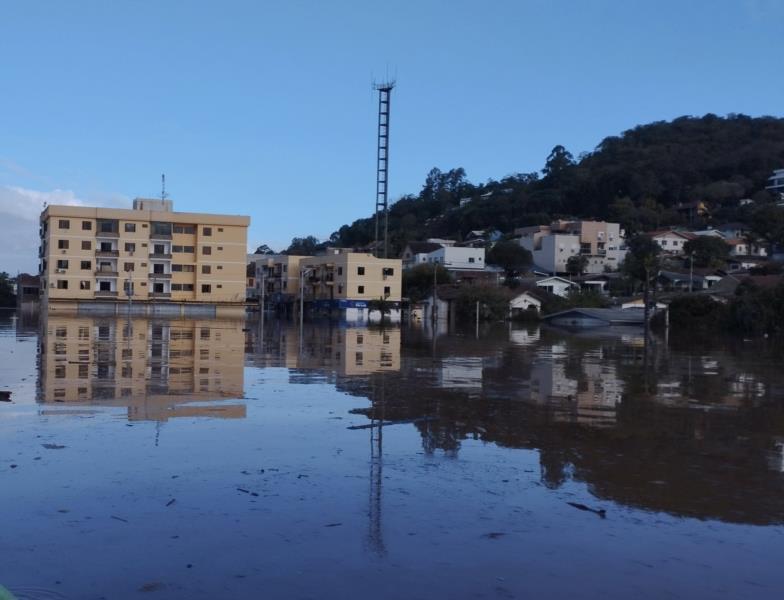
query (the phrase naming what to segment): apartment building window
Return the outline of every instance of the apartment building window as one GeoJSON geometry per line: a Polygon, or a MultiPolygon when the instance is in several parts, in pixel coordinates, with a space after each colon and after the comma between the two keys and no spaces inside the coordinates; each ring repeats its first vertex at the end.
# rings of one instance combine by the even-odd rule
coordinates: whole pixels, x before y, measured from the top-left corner
{"type": "Polygon", "coordinates": [[[388,276],[393,276],[394,274],[394,268],[386,267],[382,269],[382,273],[385,277],[388,276]]]}
{"type": "Polygon", "coordinates": [[[68,289],[68,281],[66,280],[57,280],[57,289],[68,289]]]}
{"type": "Polygon", "coordinates": [[[357,267],[357,275],[361,275],[359,276],[365,275],[365,268],[364,266],[361,266],[357,267]]]}
{"type": "Polygon", "coordinates": [[[160,263],[155,263],[157,264],[153,264],[153,273],[156,274],[165,274],[164,265],[160,263]]]}
{"type": "Polygon", "coordinates": [[[192,246],[186,246],[174,245],[171,250],[175,253],[194,253],[194,247],[192,246]]]}
{"type": "Polygon", "coordinates": [[[174,233],[185,234],[195,234],[195,226],[183,225],[175,225],[173,228],[174,233]]]}
{"type": "Polygon", "coordinates": [[[211,236],[212,234],[212,228],[210,227],[204,227],[203,230],[203,235],[206,236],[211,236]]]}
{"type": "Polygon", "coordinates": [[[82,230],[92,230],[92,222],[90,221],[82,221],[82,230]]]}
{"type": "Polygon", "coordinates": [[[124,226],[124,231],[127,233],[132,233],[136,232],[136,224],[134,223],[125,223],[124,226]]]}
{"type": "Polygon", "coordinates": [[[211,285],[207,284],[202,284],[201,287],[201,292],[206,294],[211,293],[211,285]]]}
{"type": "Polygon", "coordinates": [[[80,290],[90,290],[90,281],[87,281],[84,280],[80,281],[80,290]]]}
{"type": "Polygon", "coordinates": [[[172,284],[171,288],[173,292],[174,291],[182,291],[191,292],[195,289],[194,288],[193,284],[172,284]]]}
{"type": "Polygon", "coordinates": [[[82,241],[81,244],[81,249],[84,250],[88,250],[88,251],[92,249],[92,246],[91,241],[82,241]]]}
{"type": "Polygon", "coordinates": [[[166,236],[171,236],[172,232],[172,224],[165,222],[152,222],[151,236],[161,235],[166,236]]]}
{"type": "Polygon", "coordinates": [[[195,272],[195,267],[196,266],[192,265],[172,264],[172,272],[195,272]]]}
{"type": "Polygon", "coordinates": [[[222,270],[223,268],[223,266],[221,265],[217,265],[217,270],[222,270]]]}
{"type": "Polygon", "coordinates": [[[343,292],[343,286],[342,284],[338,284],[338,294],[342,294],[343,292]]]}
{"type": "Polygon", "coordinates": [[[220,289],[222,289],[222,284],[217,284],[217,288],[220,289]]]}
{"type": "Polygon", "coordinates": [[[475,258],[473,257],[469,257],[468,260],[469,263],[475,263],[475,258]]]}
{"type": "Polygon", "coordinates": [[[81,270],[90,270],[92,265],[91,261],[81,261],[81,262],[80,266],[81,270]]]}
{"type": "Polygon", "coordinates": [[[69,260],[67,260],[62,259],[57,261],[57,269],[67,269],[69,264],[69,260]]]}
{"type": "Polygon", "coordinates": [[[365,287],[363,286],[358,286],[358,294],[364,294],[365,287]]]}
{"type": "Polygon", "coordinates": [[[391,290],[390,286],[385,286],[384,289],[384,296],[387,297],[391,294],[391,290]]]}
{"type": "Polygon", "coordinates": [[[218,228],[218,232],[222,232],[225,230],[222,228],[218,228]]]}
{"type": "Polygon", "coordinates": [[[130,253],[135,252],[136,248],[136,244],[134,243],[125,243],[124,247],[125,251],[130,253]]]}
{"type": "Polygon", "coordinates": [[[62,219],[60,220],[59,221],[59,228],[62,229],[70,229],[70,221],[68,220],[62,219]]]}
{"type": "Polygon", "coordinates": [[[97,228],[99,232],[104,233],[118,233],[119,222],[116,220],[97,220],[97,228]]]}
{"type": "Polygon", "coordinates": [[[209,265],[202,265],[202,266],[201,270],[202,274],[210,274],[211,272],[211,266],[209,265]]]}
{"type": "Polygon", "coordinates": [[[58,239],[58,249],[68,249],[69,247],[69,240],[64,239],[60,239],[59,241],[58,239]]]}
{"type": "Polygon", "coordinates": [[[211,255],[211,247],[209,246],[203,246],[202,250],[202,254],[205,255],[211,255]]]}
{"type": "Polygon", "coordinates": [[[135,263],[131,262],[128,262],[124,263],[124,271],[127,272],[131,272],[135,270],[135,263]]]}
{"type": "Polygon", "coordinates": [[[342,276],[343,272],[343,268],[341,267],[337,267],[337,275],[342,276]]]}

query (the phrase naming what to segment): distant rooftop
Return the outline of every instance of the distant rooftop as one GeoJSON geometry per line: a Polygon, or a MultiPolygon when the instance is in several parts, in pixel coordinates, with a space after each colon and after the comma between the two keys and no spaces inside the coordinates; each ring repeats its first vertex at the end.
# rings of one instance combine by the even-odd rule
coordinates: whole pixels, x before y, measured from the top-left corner
{"type": "Polygon", "coordinates": [[[168,200],[141,198],[135,198],[133,201],[133,210],[149,211],[156,212],[173,212],[173,201],[168,200]]]}

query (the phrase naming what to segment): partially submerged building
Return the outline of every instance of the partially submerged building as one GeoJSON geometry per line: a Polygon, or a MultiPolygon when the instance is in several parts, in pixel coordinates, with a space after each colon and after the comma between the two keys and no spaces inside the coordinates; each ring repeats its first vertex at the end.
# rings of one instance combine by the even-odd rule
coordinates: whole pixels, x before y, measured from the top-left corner
{"type": "Polygon", "coordinates": [[[218,307],[243,307],[246,299],[246,274],[247,230],[250,220],[248,216],[174,212],[171,201],[135,199],[132,209],[122,209],[51,205],[42,212],[40,219],[41,244],[39,250],[42,297],[50,309],[113,310],[120,303],[134,302],[137,311],[166,314],[189,312],[215,313],[218,307]]]}

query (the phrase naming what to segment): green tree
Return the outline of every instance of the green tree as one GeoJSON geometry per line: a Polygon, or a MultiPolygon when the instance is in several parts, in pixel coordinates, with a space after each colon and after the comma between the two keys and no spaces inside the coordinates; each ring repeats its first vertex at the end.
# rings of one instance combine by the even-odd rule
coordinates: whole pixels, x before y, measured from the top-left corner
{"type": "Polygon", "coordinates": [[[696,238],[688,241],[683,245],[684,254],[693,256],[694,266],[701,267],[718,267],[723,265],[726,261],[729,255],[729,247],[723,238],[711,236],[699,236],[696,238]]]}
{"type": "Polygon", "coordinates": [[[261,255],[272,255],[276,253],[268,246],[269,245],[263,244],[259,246],[258,246],[254,253],[254,254],[261,255]]]}
{"type": "Polygon", "coordinates": [[[530,252],[514,241],[500,241],[493,246],[487,254],[486,261],[489,264],[498,266],[504,269],[507,279],[511,279],[525,270],[532,264],[532,256],[530,252]]]}
{"type": "Polygon", "coordinates": [[[654,284],[660,267],[660,255],[661,247],[647,235],[638,234],[628,241],[628,251],[622,265],[623,272],[632,278],[642,283],[644,308],[646,321],[648,316],[650,287],[654,284]]]}
{"type": "MultiPolygon", "coordinates": [[[[432,293],[434,278],[434,267],[429,264],[422,264],[403,271],[402,278],[402,295],[407,298],[412,302],[420,302],[426,298],[432,293]]],[[[436,271],[435,276],[438,284],[451,283],[452,279],[450,274],[447,269],[440,265],[435,266],[436,271]]]]}
{"type": "Polygon", "coordinates": [[[284,252],[284,254],[298,256],[314,256],[323,246],[315,236],[308,236],[304,238],[293,238],[291,244],[284,252]]]}
{"type": "Polygon", "coordinates": [[[781,208],[772,203],[761,206],[753,212],[751,219],[751,226],[753,233],[764,240],[769,244],[784,244],[784,208],[781,208]]]}
{"type": "Polygon", "coordinates": [[[14,286],[8,273],[6,272],[0,272],[0,306],[5,307],[11,307],[15,305],[16,299],[14,286]]]}
{"type": "Polygon", "coordinates": [[[588,259],[586,255],[572,255],[567,259],[566,266],[567,273],[574,276],[579,276],[583,274],[588,265],[588,259]]]}
{"type": "Polygon", "coordinates": [[[546,161],[545,166],[542,171],[545,177],[557,178],[570,167],[574,165],[574,159],[571,153],[567,151],[565,147],[561,145],[556,145],[550,153],[546,161]]]}
{"type": "Polygon", "coordinates": [[[455,307],[458,318],[465,322],[469,322],[476,317],[477,303],[479,303],[479,315],[481,320],[502,320],[508,317],[509,311],[509,302],[514,294],[505,287],[478,285],[471,285],[462,287],[455,301],[455,307]]]}

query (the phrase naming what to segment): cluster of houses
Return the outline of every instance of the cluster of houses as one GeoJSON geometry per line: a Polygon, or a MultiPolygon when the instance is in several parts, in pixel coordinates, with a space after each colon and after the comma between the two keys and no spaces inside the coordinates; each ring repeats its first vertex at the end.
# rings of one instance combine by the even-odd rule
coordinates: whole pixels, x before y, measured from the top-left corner
{"type": "MultiPolygon", "coordinates": [[[[504,269],[487,263],[486,251],[503,238],[501,232],[491,229],[470,232],[462,241],[435,238],[408,242],[397,259],[378,259],[367,249],[328,248],[318,256],[249,255],[247,299],[287,307],[301,301],[349,319],[365,319],[373,312],[372,301],[383,300],[390,306],[392,320],[400,319],[402,271],[422,265],[437,265],[451,272],[452,284],[439,286],[418,310],[421,315],[453,315],[452,303],[466,284],[500,286],[504,281],[504,269]]],[[[531,253],[533,263],[529,273],[519,279],[516,293],[510,293],[509,314],[540,309],[551,296],[567,297],[574,291],[589,290],[608,295],[614,280],[622,279],[620,268],[627,254],[626,233],[619,223],[591,220],[556,220],[549,224],[518,228],[509,238],[531,253]]],[[[765,244],[760,243],[744,223],[735,222],[704,229],[693,227],[674,227],[646,233],[661,248],[663,261],[657,276],[657,289],[663,291],[731,291],[753,269],[775,258],[765,244]],[[686,253],[687,243],[704,236],[714,237],[727,245],[727,260],[718,268],[695,268],[694,257],[686,253]]],[[[704,222],[710,210],[703,201],[676,205],[684,221],[689,223],[704,222]]],[[[604,318],[618,322],[630,320],[621,311],[643,307],[640,299],[629,299],[616,310],[616,314],[604,313],[604,318]]],[[[784,204],[784,169],[774,172],[767,190],[780,193],[784,204]]],[[[598,318],[585,312],[585,318],[598,318]]]]}

